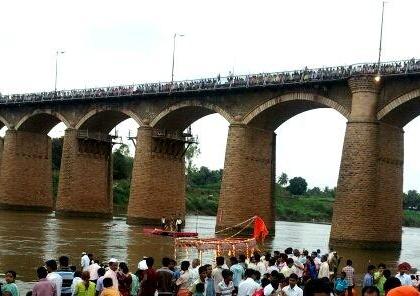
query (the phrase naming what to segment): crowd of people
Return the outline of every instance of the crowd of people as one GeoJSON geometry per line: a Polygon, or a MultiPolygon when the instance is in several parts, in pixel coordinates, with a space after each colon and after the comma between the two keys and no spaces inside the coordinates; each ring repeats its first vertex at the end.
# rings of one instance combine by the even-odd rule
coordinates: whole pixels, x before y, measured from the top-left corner
{"type": "Polygon", "coordinates": [[[393,75],[400,75],[420,72],[420,60],[413,59],[410,60],[387,63],[382,63],[379,68],[377,63],[349,65],[351,66],[328,67],[313,69],[306,68],[302,70],[272,73],[264,73],[252,75],[235,75],[231,73],[226,77],[221,78],[220,75],[214,78],[162,83],[149,83],[125,86],[80,89],[78,90],[67,90],[24,94],[0,95],[0,103],[53,100],[62,100],[92,98],[99,98],[127,96],[190,91],[259,86],[277,85],[324,81],[342,80],[354,75],[372,75],[379,74],[384,76],[393,75]]]}
{"type": "MultiPolygon", "coordinates": [[[[144,257],[138,264],[135,272],[130,272],[127,264],[114,258],[109,259],[106,266],[101,266],[99,261],[90,254],[83,253],[78,267],[69,265],[69,257],[61,256],[58,261],[50,260],[36,270],[38,281],[27,295],[38,296],[165,296],[173,295],[180,296],[331,296],[353,296],[357,295],[355,271],[349,258],[344,267],[340,267],[342,258],[333,250],[322,256],[320,250],[311,252],[288,248],[283,253],[276,251],[262,255],[256,252],[249,258],[242,254],[237,257],[232,257],[226,262],[224,257],[216,257],[215,265],[204,264],[198,259],[182,261],[178,267],[175,260],[168,257],[163,258],[157,269],[153,257],[144,257]]],[[[369,263],[366,272],[361,282],[362,290],[361,296],[416,296],[420,296],[418,276],[410,275],[411,266],[405,262],[398,266],[399,273],[392,277],[391,271],[381,262],[377,268],[369,263]]],[[[15,282],[17,272],[10,270],[5,273],[5,283],[1,287],[1,296],[19,296],[19,290],[15,282]]]]}

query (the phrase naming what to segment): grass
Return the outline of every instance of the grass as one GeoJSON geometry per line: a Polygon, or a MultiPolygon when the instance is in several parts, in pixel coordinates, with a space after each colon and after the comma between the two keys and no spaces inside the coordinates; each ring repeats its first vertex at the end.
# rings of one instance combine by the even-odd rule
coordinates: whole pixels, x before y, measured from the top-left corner
{"type": "Polygon", "coordinates": [[[420,227],[420,211],[408,210],[404,210],[403,222],[403,226],[414,227],[420,227]]]}
{"type": "Polygon", "coordinates": [[[321,222],[323,223],[330,222],[332,217],[332,207],[334,199],[325,197],[315,196],[294,196],[290,197],[280,196],[276,196],[276,209],[277,215],[279,220],[289,221],[310,222],[321,222]]]}

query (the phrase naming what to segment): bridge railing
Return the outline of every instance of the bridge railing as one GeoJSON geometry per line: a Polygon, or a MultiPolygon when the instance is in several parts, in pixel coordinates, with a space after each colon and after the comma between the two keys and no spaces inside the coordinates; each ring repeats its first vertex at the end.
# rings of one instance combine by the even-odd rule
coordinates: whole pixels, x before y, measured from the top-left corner
{"type": "Polygon", "coordinates": [[[158,82],[118,86],[113,86],[81,89],[65,90],[54,92],[44,92],[21,94],[13,94],[0,96],[0,104],[7,104],[33,102],[87,99],[134,96],[160,94],[165,94],[183,92],[192,92],[205,90],[259,87],[277,85],[300,84],[312,82],[331,81],[343,80],[356,75],[374,75],[380,73],[381,76],[403,75],[420,73],[420,59],[409,60],[386,62],[381,63],[379,68],[377,63],[363,63],[344,66],[325,67],[312,69],[305,68],[300,70],[242,75],[230,75],[228,76],[170,82],[158,82]]]}
{"type": "Polygon", "coordinates": [[[197,142],[197,138],[193,136],[191,132],[191,128],[190,127],[185,131],[169,131],[165,129],[160,129],[154,128],[152,134],[153,137],[156,138],[171,139],[186,142],[196,143],[197,142]]]}
{"type": "Polygon", "coordinates": [[[115,137],[111,135],[99,132],[90,131],[86,130],[77,130],[77,138],[79,139],[90,140],[94,140],[104,142],[112,142],[115,137]]]}

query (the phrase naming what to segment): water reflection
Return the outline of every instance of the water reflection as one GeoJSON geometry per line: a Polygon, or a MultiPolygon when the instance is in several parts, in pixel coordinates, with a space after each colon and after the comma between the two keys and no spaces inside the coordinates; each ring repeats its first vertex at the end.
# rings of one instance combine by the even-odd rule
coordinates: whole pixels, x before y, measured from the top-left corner
{"type": "MultiPolygon", "coordinates": [[[[168,237],[150,236],[143,235],[141,227],[126,224],[125,219],[117,218],[112,220],[65,218],[56,218],[51,214],[0,211],[2,222],[0,226],[0,237],[2,244],[0,251],[0,272],[11,268],[17,271],[19,280],[27,282],[35,281],[35,268],[43,263],[46,259],[57,258],[61,255],[68,255],[71,259],[71,264],[79,266],[81,253],[84,251],[93,253],[101,261],[106,262],[110,257],[114,257],[129,264],[130,269],[135,270],[140,259],[146,255],[155,257],[157,264],[163,256],[174,256],[174,240],[168,237]]],[[[420,267],[420,259],[417,255],[420,243],[420,229],[414,228],[403,228],[402,251],[378,251],[358,250],[342,248],[337,251],[343,258],[342,264],[350,257],[353,261],[359,279],[365,270],[369,261],[375,264],[382,262],[394,269],[398,261],[409,261],[413,266],[420,267]]],[[[300,249],[305,248],[310,251],[318,249],[327,252],[330,225],[284,222],[277,222],[275,237],[266,242],[266,248],[272,250],[283,250],[289,246],[300,249]]],[[[197,230],[202,237],[214,236],[215,217],[197,216],[191,216],[187,218],[185,230],[192,231],[197,230]]],[[[208,252],[203,259],[208,262],[213,262],[214,253],[208,252]]],[[[177,255],[178,262],[187,256],[183,249],[177,255]]],[[[196,257],[192,252],[187,255],[196,257]]],[[[30,284],[25,287],[30,288],[30,284]]]]}

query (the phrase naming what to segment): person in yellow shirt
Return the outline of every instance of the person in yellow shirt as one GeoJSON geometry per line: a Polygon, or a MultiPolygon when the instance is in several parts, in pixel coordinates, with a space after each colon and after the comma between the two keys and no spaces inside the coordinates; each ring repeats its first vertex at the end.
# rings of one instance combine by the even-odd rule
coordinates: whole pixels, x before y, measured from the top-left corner
{"type": "Polygon", "coordinates": [[[101,293],[100,296],[120,296],[119,290],[118,292],[114,287],[113,289],[113,282],[111,278],[104,278],[103,283],[104,288],[101,293]]]}

